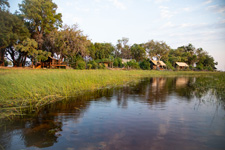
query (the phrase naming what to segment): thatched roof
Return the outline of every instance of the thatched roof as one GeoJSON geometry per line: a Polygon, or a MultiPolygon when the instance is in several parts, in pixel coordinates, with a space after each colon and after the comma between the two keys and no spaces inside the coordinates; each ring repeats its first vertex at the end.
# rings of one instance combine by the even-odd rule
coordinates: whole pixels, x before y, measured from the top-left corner
{"type": "Polygon", "coordinates": [[[177,65],[181,67],[190,67],[184,62],[176,62],[177,65]]]}
{"type": "Polygon", "coordinates": [[[151,60],[151,62],[155,65],[157,65],[159,62],[159,65],[164,66],[166,66],[166,64],[162,61],[151,60]]]}

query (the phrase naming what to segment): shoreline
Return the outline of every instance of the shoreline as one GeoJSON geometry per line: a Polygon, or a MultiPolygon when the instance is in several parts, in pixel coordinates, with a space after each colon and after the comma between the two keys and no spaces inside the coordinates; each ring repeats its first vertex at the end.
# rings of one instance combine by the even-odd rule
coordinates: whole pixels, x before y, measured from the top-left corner
{"type": "Polygon", "coordinates": [[[175,72],[173,71],[131,70],[60,70],[52,70],[48,69],[34,70],[21,69],[17,70],[11,69],[5,69],[0,71],[0,111],[1,113],[0,118],[8,118],[12,117],[16,115],[22,115],[24,109],[28,109],[31,112],[35,111],[44,106],[59,101],[68,97],[74,97],[88,91],[94,91],[102,88],[122,86],[128,83],[137,82],[139,79],[147,77],[161,77],[180,76],[201,75],[218,74],[214,72],[204,72],[182,71],[175,72]]]}

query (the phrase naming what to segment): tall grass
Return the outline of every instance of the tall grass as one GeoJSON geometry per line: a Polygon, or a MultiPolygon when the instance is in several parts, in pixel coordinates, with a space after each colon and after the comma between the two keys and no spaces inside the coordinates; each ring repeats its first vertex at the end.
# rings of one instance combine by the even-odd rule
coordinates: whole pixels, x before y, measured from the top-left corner
{"type": "Polygon", "coordinates": [[[203,72],[180,72],[158,71],[154,71],[132,70],[128,71],[122,70],[11,70],[0,70],[0,113],[9,108],[12,108],[16,110],[25,106],[29,106],[30,110],[32,110],[41,106],[70,96],[75,96],[85,91],[90,90],[94,90],[108,86],[114,86],[121,85],[134,81],[143,77],[158,76],[190,75],[205,74],[207,73],[203,72]]]}

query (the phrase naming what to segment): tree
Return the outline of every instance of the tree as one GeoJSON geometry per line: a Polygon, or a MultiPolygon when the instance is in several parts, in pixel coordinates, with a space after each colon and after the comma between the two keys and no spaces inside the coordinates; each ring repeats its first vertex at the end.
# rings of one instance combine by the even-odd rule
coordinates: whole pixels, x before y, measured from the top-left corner
{"type": "Polygon", "coordinates": [[[121,58],[128,59],[132,58],[131,57],[131,53],[129,45],[127,45],[127,44],[129,40],[128,38],[122,38],[122,40],[118,40],[117,48],[117,52],[115,52],[119,54],[121,58]]]}
{"type": "Polygon", "coordinates": [[[140,68],[144,70],[150,70],[150,62],[147,60],[143,60],[140,64],[140,68]]]}
{"type": "Polygon", "coordinates": [[[183,51],[183,55],[184,53],[187,60],[185,62],[190,65],[194,66],[194,65],[197,61],[196,49],[193,45],[189,43],[187,46],[182,46],[177,48],[183,51]]]}
{"type": "Polygon", "coordinates": [[[131,47],[131,52],[132,58],[133,58],[138,62],[143,60],[146,56],[145,47],[144,49],[143,44],[133,44],[131,47]]]}
{"type": "Polygon", "coordinates": [[[30,36],[28,29],[25,27],[24,23],[16,14],[12,14],[8,11],[4,11],[0,10],[0,28],[1,26],[0,35],[0,46],[1,52],[6,54],[7,58],[13,63],[13,66],[24,66],[25,64],[24,53],[22,53],[18,51],[15,50],[13,46],[14,44],[22,42],[25,39],[30,36]]]}
{"type": "Polygon", "coordinates": [[[5,10],[6,6],[8,9],[10,6],[8,2],[8,0],[0,0],[0,10],[5,10]]]}
{"type": "Polygon", "coordinates": [[[34,66],[35,61],[42,61],[47,60],[50,55],[51,57],[51,53],[49,52],[44,51],[36,49],[38,48],[38,44],[34,39],[30,39],[28,38],[24,40],[21,44],[15,45],[14,46],[17,51],[21,51],[21,52],[25,53],[25,61],[27,56],[28,57],[30,58],[32,62],[32,66],[34,66]]]}
{"type": "Polygon", "coordinates": [[[78,29],[77,25],[70,26],[64,25],[61,31],[56,30],[52,31],[48,36],[46,42],[48,43],[49,47],[48,49],[54,54],[55,53],[59,56],[61,60],[66,59],[69,61],[74,62],[74,60],[78,55],[83,57],[84,56],[88,55],[88,46],[90,45],[90,41],[89,41],[87,36],[83,35],[83,33],[82,31],[78,29]]]}
{"type": "Polygon", "coordinates": [[[61,27],[62,21],[61,19],[62,15],[61,13],[56,13],[57,7],[57,5],[50,0],[23,0],[22,4],[19,4],[19,8],[21,12],[21,16],[26,22],[26,24],[31,34],[31,38],[35,39],[38,44],[39,49],[42,49],[43,44],[45,36],[55,29],[56,29],[59,27],[61,27]]]}
{"type": "Polygon", "coordinates": [[[166,43],[161,41],[160,42],[158,41],[154,41],[152,40],[150,41],[145,44],[145,48],[147,49],[149,53],[150,59],[153,59],[153,57],[156,57],[159,62],[162,58],[165,62],[168,58],[168,56],[170,49],[170,48],[166,43]]]}

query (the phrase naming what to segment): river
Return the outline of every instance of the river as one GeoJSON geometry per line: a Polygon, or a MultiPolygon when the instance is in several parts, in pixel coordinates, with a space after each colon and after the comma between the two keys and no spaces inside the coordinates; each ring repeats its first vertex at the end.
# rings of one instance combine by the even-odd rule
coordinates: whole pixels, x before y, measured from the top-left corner
{"type": "Polygon", "coordinates": [[[13,150],[27,149],[66,150],[171,150],[197,150],[201,149],[208,150],[225,150],[225,110],[224,103],[219,100],[217,96],[213,94],[212,90],[199,91],[192,87],[193,83],[197,82],[198,78],[194,77],[170,77],[168,78],[149,78],[143,79],[139,82],[119,87],[102,89],[94,92],[88,92],[75,98],[70,98],[57,103],[48,105],[35,114],[19,117],[12,120],[2,120],[0,128],[0,149],[13,150]]]}

